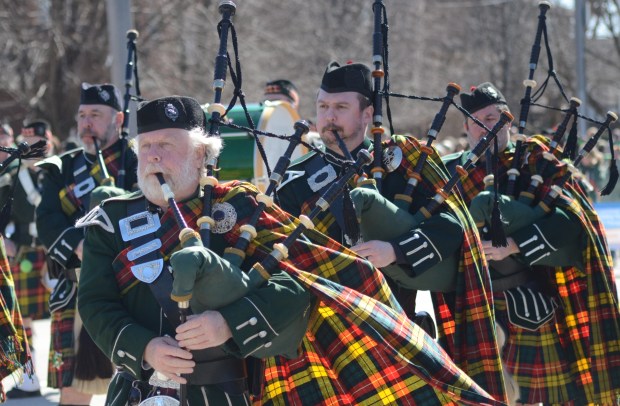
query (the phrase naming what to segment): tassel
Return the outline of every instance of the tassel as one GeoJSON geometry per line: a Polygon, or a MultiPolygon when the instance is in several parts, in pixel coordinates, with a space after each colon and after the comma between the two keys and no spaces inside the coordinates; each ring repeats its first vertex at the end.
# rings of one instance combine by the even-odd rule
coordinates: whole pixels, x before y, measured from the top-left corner
{"type": "Polygon", "coordinates": [[[350,195],[350,187],[351,186],[347,185],[343,193],[344,230],[345,236],[345,242],[348,244],[355,245],[359,243],[361,238],[360,226],[356,214],[356,210],[353,202],[350,195]]]}
{"type": "Polygon", "coordinates": [[[611,132],[608,127],[608,134],[610,151],[611,155],[610,168],[610,173],[608,182],[605,187],[601,191],[600,195],[606,196],[612,193],[614,189],[619,178],[619,173],[615,156],[613,137],[611,132]]]}
{"type": "Polygon", "coordinates": [[[499,206],[499,196],[498,185],[499,181],[498,172],[498,153],[499,155],[497,136],[494,141],[494,152],[493,156],[494,162],[493,171],[495,180],[493,185],[494,195],[494,201],[491,216],[490,233],[490,237],[493,247],[505,247],[508,245],[503,226],[501,212],[499,206]]]}
{"type": "Polygon", "coordinates": [[[577,120],[577,116],[575,116],[565,145],[564,150],[563,157],[568,158],[572,161],[574,161],[576,157],[577,151],[577,133],[578,129],[577,120]]]}

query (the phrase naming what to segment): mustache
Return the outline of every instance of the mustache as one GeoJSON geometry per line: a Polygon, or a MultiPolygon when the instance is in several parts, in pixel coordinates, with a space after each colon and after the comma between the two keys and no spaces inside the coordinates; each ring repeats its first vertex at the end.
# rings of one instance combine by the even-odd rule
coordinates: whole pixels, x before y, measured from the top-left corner
{"type": "Polygon", "coordinates": [[[328,125],[324,127],[320,130],[323,132],[331,131],[332,132],[338,132],[340,135],[342,132],[342,128],[338,126],[332,125],[328,125]]]}

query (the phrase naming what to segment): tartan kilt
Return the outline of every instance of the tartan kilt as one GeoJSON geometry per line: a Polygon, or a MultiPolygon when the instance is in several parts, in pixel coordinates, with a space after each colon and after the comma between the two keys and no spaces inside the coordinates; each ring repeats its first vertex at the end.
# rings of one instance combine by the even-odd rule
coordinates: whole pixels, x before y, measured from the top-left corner
{"type": "Polygon", "coordinates": [[[76,358],[74,326],[76,313],[76,300],[74,299],[67,306],[51,314],[51,332],[50,349],[48,367],[48,379],[47,386],[53,388],[59,388],[68,387],[72,385],[74,374],[76,358]]]}
{"type": "Polygon", "coordinates": [[[284,361],[281,357],[264,359],[264,375],[265,383],[262,399],[255,401],[254,406],[285,405],[382,405],[438,405],[455,404],[449,394],[443,392],[430,385],[417,375],[404,363],[399,365],[391,359],[369,339],[361,329],[344,321],[342,317],[321,302],[309,324],[308,330],[302,341],[302,354],[298,359],[284,361]],[[323,346],[327,342],[331,343],[327,346],[323,346]]]}
{"type": "Polygon", "coordinates": [[[517,326],[509,322],[505,296],[503,292],[495,292],[494,297],[496,321],[506,330],[506,343],[501,351],[505,367],[519,385],[520,391],[519,401],[526,404],[537,403],[542,403],[546,405],[572,405],[580,392],[575,385],[576,376],[571,370],[571,350],[562,344],[557,322],[564,319],[562,307],[557,308],[554,317],[537,330],[529,330],[517,326]]]}
{"type": "Polygon", "coordinates": [[[50,293],[42,283],[43,274],[47,271],[45,251],[43,247],[39,248],[21,247],[17,255],[11,264],[11,269],[15,285],[18,302],[23,318],[31,318],[36,320],[49,318],[49,297],[50,293]],[[26,261],[30,262],[31,269],[24,272],[22,264],[26,261]]]}

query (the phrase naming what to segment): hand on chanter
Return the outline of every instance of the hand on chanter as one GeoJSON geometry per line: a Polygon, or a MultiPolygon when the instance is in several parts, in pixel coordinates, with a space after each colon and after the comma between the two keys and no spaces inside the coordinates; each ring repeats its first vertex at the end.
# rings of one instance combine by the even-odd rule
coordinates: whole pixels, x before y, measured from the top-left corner
{"type": "Polygon", "coordinates": [[[513,254],[520,252],[520,251],[515,241],[510,237],[506,238],[508,243],[506,247],[493,247],[491,240],[482,240],[482,247],[487,260],[490,261],[500,261],[513,254]]]}
{"type": "Polygon", "coordinates": [[[178,342],[172,338],[167,337],[157,337],[151,340],[147,345],[144,354],[144,359],[150,366],[170,379],[181,384],[187,383],[186,379],[180,376],[182,374],[191,374],[195,365],[190,352],[180,347],[178,342]]]}
{"type": "Polygon", "coordinates": [[[389,265],[396,261],[396,255],[393,246],[388,242],[376,240],[373,240],[364,242],[351,247],[351,249],[360,256],[365,258],[376,267],[379,268],[389,265]]]}
{"type": "Polygon", "coordinates": [[[232,335],[231,331],[226,321],[219,311],[208,310],[200,314],[189,316],[186,322],[177,327],[176,331],[177,333],[176,338],[181,346],[190,350],[197,350],[219,346],[227,341],[232,335]]]}

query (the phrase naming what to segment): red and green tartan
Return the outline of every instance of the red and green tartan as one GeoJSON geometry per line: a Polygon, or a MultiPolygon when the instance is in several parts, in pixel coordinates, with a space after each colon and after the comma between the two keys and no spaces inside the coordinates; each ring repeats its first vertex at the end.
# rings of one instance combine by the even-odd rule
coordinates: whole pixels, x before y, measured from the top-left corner
{"type": "MultiPolygon", "coordinates": [[[[465,203],[458,193],[450,193],[444,205],[449,213],[455,216],[464,228],[463,241],[460,252],[459,268],[455,291],[448,293],[432,292],[438,330],[438,341],[458,366],[483,388],[497,399],[506,399],[499,348],[496,341],[493,302],[487,265],[483,258],[481,244],[476,228],[465,203]]],[[[443,187],[447,181],[447,171],[437,153],[434,149],[423,166],[422,179],[417,186],[428,189],[424,194],[432,196],[437,189],[443,187]]],[[[403,151],[403,159],[397,170],[408,180],[407,172],[414,170],[421,154],[419,141],[415,138],[397,135],[392,137],[391,141],[384,143],[384,149],[394,144],[403,151]]]]}
{"type": "MultiPolygon", "coordinates": [[[[408,319],[394,298],[383,276],[368,262],[358,257],[335,241],[316,231],[306,231],[309,241],[297,240],[289,250],[289,258],[278,266],[293,276],[317,297],[317,303],[312,312],[308,330],[302,344],[303,354],[295,359],[276,357],[266,359],[262,399],[256,399],[256,405],[283,405],[434,404],[504,404],[495,400],[451,361],[445,351],[422,330],[408,319]]],[[[299,222],[275,206],[261,214],[257,227],[258,234],[246,252],[245,269],[268,256],[274,243],[282,242],[299,222]]],[[[237,223],[222,237],[233,247],[240,235],[239,227],[247,223],[258,204],[255,199],[258,190],[248,183],[232,182],[213,188],[213,203],[228,202],[237,209],[237,223]]],[[[178,239],[179,229],[169,209],[161,218],[162,229],[168,231],[161,237],[164,259],[180,248],[178,239]]],[[[114,262],[120,290],[129,289],[136,283],[124,255],[120,254],[114,262]]],[[[180,204],[179,208],[189,227],[197,229],[196,220],[201,216],[202,201],[196,198],[180,204]]]]}
{"type": "Polygon", "coordinates": [[[75,300],[73,300],[73,304],[52,313],[51,316],[52,322],[49,359],[48,360],[48,373],[47,386],[51,388],[57,388],[70,387],[73,381],[76,356],[74,326],[76,313],[75,300]]]}
{"type": "MultiPolygon", "coordinates": [[[[74,191],[76,184],[72,183],[59,191],[59,197],[63,211],[67,216],[71,216],[75,213],[81,210],[82,203],[80,199],[76,197],[74,191]]],[[[115,148],[107,148],[102,151],[102,153],[108,174],[113,177],[117,177],[120,166],[120,158],[121,152],[115,148]]],[[[97,185],[100,185],[103,177],[101,168],[96,160],[92,165],[89,173],[94,179],[97,185]]]]}
{"type": "Polygon", "coordinates": [[[11,267],[18,303],[23,317],[36,320],[49,318],[49,292],[42,282],[43,272],[46,272],[46,250],[42,247],[38,248],[22,247],[15,258],[11,267]],[[22,268],[22,261],[27,261],[31,264],[26,272],[22,268]]]}
{"type": "MultiPolygon", "coordinates": [[[[555,317],[555,322],[537,331],[529,331],[511,326],[507,344],[503,352],[508,369],[514,376],[521,388],[522,402],[552,404],[615,404],[620,396],[620,318],[612,261],[601,222],[578,183],[571,180],[563,189],[563,194],[556,204],[577,217],[587,236],[587,245],[583,253],[584,270],[573,267],[537,267],[536,272],[546,272],[560,306],[555,317]]],[[[535,135],[526,141],[527,163],[521,168],[517,191],[526,189],[532,174],[536,172],[543,160],[542,153],[549,150],[547,138],[535,135]]],[[[484,189],[483,178],[486,174],[482,166],[471,170],[467,178],[462,180],[465,197],[468,202],[484,189]]],[[[549,166],[543,177],[545,181],[536,194],[535,205],[567,169],[565,164],[549,166]]],[[[499,174],[500,191],[505,185],[507,177],[506,172],[511,166],[513,151],[508,151],[501,156],[499,174]]],[[[500,292],[496,295],[498,320],[507,321],[502,301],[504,295],[500,292]]]]}
{"type": "Polygon", "coordinates": [[[0,235],[0,402],[4,402],[6,398],[4,390],[1,381],[3,379],[15,371],[24,368],[25,374],[32,374],[32,361],[19,307],[17,303],[13,281],[5,249],[3,237],[0,235]]]}
{"type": "MultiPolygon", "coordinates": [[[[456,194],[452,193],[447,201],[447,211],[455,216],[465,228],[461,250],[456,291],[448,294],[432,293],[436,316],[439,336],[439,342],[455,363],[477,383],[496,399],[505,399],[505,391],[499,350],[496,343],[493,316],[493,299],[491,294],[488,270],[482,259],[480,241],[473,222],[463,200],[456,194]]],[[[435,151],[427,160],[422,173],[422,181],[418,183],[417,188],[424,188],[424,195],[433,195],[436,189],[442,187],[447,182],[446,171],[438,155],[435,151]]],[[[407,179],[407,170],[415,168],[420,155],[420,144],[415,138],[397,135],[383,145],[384,149],[394,145],[400,147],[403,152],[403,159],[397,171],[407,179]]],[[[315,223],[317,231],[326,232],[335,221],[334,216],[326,210],[315,223]]],[[[309,212],[320,195],[304,204],[301,212],[309,212]]]]}

